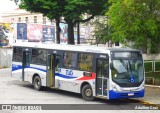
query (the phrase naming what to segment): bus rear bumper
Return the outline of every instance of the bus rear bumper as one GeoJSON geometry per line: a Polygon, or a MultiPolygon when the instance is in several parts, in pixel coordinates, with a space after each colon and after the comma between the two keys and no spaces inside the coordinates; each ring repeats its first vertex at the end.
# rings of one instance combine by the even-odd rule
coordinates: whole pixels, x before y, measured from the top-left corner
{"type": "Polygon", "coordinates": [[[110,90],[109,93],[109,99],[114,99],[127,98],[133,98],[144,97],[145,90],[138,91],[134,92],[116,92],[112,90],[110,90]]]}

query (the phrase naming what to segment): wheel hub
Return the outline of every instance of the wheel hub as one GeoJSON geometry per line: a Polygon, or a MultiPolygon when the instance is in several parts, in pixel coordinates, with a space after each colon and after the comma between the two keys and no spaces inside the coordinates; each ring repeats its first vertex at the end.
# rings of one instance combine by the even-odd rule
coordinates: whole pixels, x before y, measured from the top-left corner
{"type": "Polygon", "coordinates": [[[39,87],[40,83],[40,82],[37,78],[35,82],[36,87],[39,87]]]}
{"type": "Polygon", "coordinates": [[[85,95],[89,97],[90,95],[91,97],[92,93],[91,89],[86,89],[85,94],[85,95]]]}

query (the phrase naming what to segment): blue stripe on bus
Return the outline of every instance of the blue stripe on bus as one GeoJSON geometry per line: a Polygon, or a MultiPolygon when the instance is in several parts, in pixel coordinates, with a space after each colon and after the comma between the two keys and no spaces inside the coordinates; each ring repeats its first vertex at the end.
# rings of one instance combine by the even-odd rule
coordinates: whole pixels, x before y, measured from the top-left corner
{"type": "Polygon", "coordinates": [[[62,77],[62,78],[73,79],[78,77],[71,76],[67,76],[62,74],[56,73],[55,72],[55,76],[62,77]]]}
{"type": "Polygon", "coordinates": [[[16,65],[12,64],[12,71],[15,71],[23,68],[22,67],[21,65],[16,65]]]}
{"type": "MultiPolygon", "coordinates": [[[[62,74],[56,73],[55,72],[55,76],[62,77],[60,78],[73,79],[78,77],[71,76],[67,76],[62,74]]],[[[12,64],[12,71],[14,71],[22,69],[22,66],[18,65],[13,66],[12,64]]],[[[47,72],[46,71],[45,69],[34,68],[36,67],[25,66],[25,68],[29,68],[38,70],[43,72],[47,72]]]]}
{"type": "MultiPolygon", "coordinates": [[[[12,71],[15,71],[23,68],[22,67],[21,65],[17,65],[13,66],[12,64],[12,71]]],[[[46,72],[46,71],[47,70],[38,68],[27,66],[25,66],[25,68],[29,68],[36,69],[41,71],[46,72]]]]}

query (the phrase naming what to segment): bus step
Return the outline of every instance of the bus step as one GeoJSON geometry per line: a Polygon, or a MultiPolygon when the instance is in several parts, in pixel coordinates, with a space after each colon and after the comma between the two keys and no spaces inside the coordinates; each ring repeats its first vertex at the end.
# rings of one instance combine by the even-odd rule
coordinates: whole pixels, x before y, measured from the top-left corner
{"type": "Polygon", "coordinates": [[[52,86],[49,88],[53,89],[57,89],[55,87],[52,86]]]}
{"type": "Polygon", "coordinates": [[[100,95],[98,95],[95,97],[103,99],[107,99],[108,96],[100,95]]]}

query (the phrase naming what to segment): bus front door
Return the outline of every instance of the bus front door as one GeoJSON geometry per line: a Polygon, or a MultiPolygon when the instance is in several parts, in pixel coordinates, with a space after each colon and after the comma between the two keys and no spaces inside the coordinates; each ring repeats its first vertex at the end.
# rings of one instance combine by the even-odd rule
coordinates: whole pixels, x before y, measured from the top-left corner
{"type": "Polygon", "coordinates": [[[47,87],[53,87],[54,89],[55,85],[55,55],[53,54],[51,54],[47,56],[47,71],[46,75],[47,73],[46,79],[46,83],[47,87]]]}
{"type": "Polygon", "coordinates": [[[108,96],[108,84],[109,70],[109,60],[107,59],[97,59],[96,68],[96,76],[97,74],[96,79],[96,95],[99,96],[106,96],[104,97],[108,96]]]}
{"type": "Polygon", "coordinates": [[[23,51],[22,65],[22,81],[28,81],[28,68],[30,65],[30,61],[31,53],[28,51],[23,51]]]}

